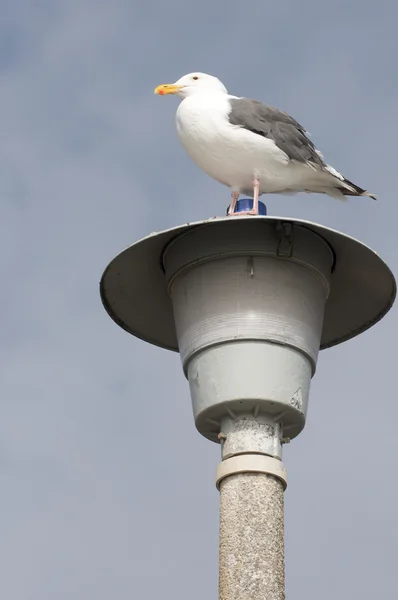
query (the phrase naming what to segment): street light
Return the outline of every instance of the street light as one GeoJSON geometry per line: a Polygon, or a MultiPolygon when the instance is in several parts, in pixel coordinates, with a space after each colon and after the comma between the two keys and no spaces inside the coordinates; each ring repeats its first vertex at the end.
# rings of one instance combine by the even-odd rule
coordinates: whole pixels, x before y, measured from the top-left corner
{"type": "Polygon", "coordinates": [[[198,431],[209,440],[221,443],[222,459],[217,471],[216,484],[220,492],[220,600],[281,600],[284,595],[283,493],[288,482],[282,460],[282,444],[297,436],[305,426],[311,380],[315,373],[319,350],[339,344],[365,331],[385,315],[395,301],[396,285],[391,271],[376,253],[360,242],[342,233],[312,222],[282,217],[258,216],[237,216],[212,219],[184,225],[150,235],[121,252],[107,267],[102,277],[100,289],[104,307],[115,322],[130,333],[152,344],[180,353],[184,373],[189,383],[195,422],[198,431]]]}

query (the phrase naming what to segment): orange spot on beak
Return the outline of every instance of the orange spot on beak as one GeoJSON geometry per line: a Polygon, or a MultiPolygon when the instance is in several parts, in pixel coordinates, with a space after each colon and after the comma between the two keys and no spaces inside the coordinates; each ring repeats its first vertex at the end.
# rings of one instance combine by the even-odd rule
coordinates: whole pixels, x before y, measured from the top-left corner
{"type": "Polygon", "coordinates": [[[163,84],[159,86],[154,90],[154,94],[158,95],[175,94],[181,89],[181,86],[180,86],[173,84],[163,84]]]}

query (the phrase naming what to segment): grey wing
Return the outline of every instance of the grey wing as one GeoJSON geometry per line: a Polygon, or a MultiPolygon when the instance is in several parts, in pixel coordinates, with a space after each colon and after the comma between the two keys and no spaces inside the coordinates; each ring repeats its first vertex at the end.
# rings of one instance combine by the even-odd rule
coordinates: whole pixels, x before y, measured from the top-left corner
{"type": "Polygon", "coordinates": [[[305,129],[291,116],[284,112],[255,100],[244,98],[230,98],[231,110],[229,114],[229,122],[233,125],[237,125],[257,134],[270,139],[292,160],[309,164],[315,167],[326,168],[321,154],[308,137],[305,129]]]}

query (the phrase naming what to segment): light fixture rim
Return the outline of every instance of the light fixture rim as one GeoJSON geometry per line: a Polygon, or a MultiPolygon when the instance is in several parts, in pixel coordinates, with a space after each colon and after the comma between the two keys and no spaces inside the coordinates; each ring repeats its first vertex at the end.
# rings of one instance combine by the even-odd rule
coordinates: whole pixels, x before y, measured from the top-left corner
{"type": "MultiPolygon", "coordinates": [[[[163,261],[163,250],[177,237],[190,229],[206,225],[216,226],[222,223],[245,221],[245,223],[256,222],[283,222],[307,228],[321,236],[330,246],[335,256],[335,263],[339,260],[338,251],[329,238],[334,238],[339,241],[341,245],[351,246],[361,250],[363,255],[377,259],[379,271],[384,270],[384,275],[390,278],[390,289],[389,296],[385,298],[384,306],[360,326],[328,341],[321,342],[320,350],[327,349],[355,337],[368,329],[382,319],[391,308],[396,297],[397,289],[396,281],[391,270],[383,259],[371,248],[366,244],[350,235],[311,221],[289,217],[269,215],[265,216],[220,217],[183,224],[158,232],[154,232],[132,244],[117,254],[106,267],[100,280],[100,293],[103,306],[110,317],[123,329],[136,337],[159,347],[177,352],[179,351],[174,339],[171,343],[165,339],[161,340],[151,333],[146,333],[126,322],[115,309],[107,288],[107,279],[112,269],[128,255],[133,254],[139,248],[147,247],[146,254],[152,254],[151,264],[153,268],[156,262],[158,267],[164,274],[163,261]]],[[[336,269],[332,269],[332,290],[333,288],[333,275],[336,269]]],[[[139,282],[135,289],[140,290],[139,282]]],[[[163,284],[166,290],[166,280],[163,284]]],[[[328,316],[326,311],[325,320],[328,316]]],[[[170,316],[172,319],[172,310],[170,316]]]]}

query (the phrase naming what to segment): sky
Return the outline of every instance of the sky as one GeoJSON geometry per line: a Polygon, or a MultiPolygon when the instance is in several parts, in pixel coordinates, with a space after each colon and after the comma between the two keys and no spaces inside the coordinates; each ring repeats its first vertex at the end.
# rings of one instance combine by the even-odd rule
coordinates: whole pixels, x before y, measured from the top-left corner
{"type": "MultiPolygon", "coordinates": [[[[327,161],[359,185],[378,195],[378,203],[363,197],[344,204],[320,195],[270,196],[265,199],[269,214],[308,219],[353,235],[376,250],[396,273],[398,268],[397,235],[398,206],[396,198],[398,80],[396,74],[398,10],[392,1],[338,0],[330,4],[310,0],[186,2],[179,0],[139,2],[120,0],[1,0],[0,5],[0,103],[2,118],[0,153],[0,267],[1,271],[0,402],[0,591],[6,600],[123,600],[129,598],[216,598],[218,570],[218,493],[213,483],[220,447],[202,438],[194,428],[188,387],[177,354],[158,349],[128,335],[109,318],[101,304],[98,285],[105,266],[120,250],[151,232],[225,213],[230,191],[205,175],[192,163],[178,143],[174,125],[177,98],[153,96],[154,87],[196,70],[218,75],[231,93],[255,98],[288,111],[308,129],[327,161]]],[[[397,312],[394,308],[377,326],[351,341],[321,353],[312,386],[308,419],[304,432],[283,450],[290,481],[286,494],[286,595],[297,600],[390,597],[397,586],[398,520],[396,425],[398,418],[395,372],[397,312]]]]}

